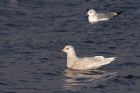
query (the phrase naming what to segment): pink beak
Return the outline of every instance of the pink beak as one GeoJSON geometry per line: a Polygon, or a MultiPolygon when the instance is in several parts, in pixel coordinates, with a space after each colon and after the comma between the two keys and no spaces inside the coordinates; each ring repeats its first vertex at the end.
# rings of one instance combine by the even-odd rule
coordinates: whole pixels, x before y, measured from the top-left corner
{"type": "Polygon", "coordinates": [[[63,48],[61,51],[65,52],[63,48]]]}

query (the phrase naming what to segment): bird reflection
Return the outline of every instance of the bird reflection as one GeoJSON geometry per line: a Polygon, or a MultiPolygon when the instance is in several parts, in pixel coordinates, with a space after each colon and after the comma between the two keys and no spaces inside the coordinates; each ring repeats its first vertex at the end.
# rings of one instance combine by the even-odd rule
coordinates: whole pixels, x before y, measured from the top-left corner
{"type": "Polygon", "coordinates": [[[18,1],[16,0],[8,0],[9,2],[8,3],[9,7],[16,8],[17,6],[18,1]]]}
{"type": "Polygon", "coordinates": [[[97,85],[102,83],[108,80],[109,79],[114,77],[117,76],[117,72],[107,72],[99,70],[88,70],[80,71],[76,70],[66,69],[64,74],[65,76],[64,85],[63,83],[63,88],[73,90],[81,89],[83,87],[90,87],[97,86],[97,85]]]}

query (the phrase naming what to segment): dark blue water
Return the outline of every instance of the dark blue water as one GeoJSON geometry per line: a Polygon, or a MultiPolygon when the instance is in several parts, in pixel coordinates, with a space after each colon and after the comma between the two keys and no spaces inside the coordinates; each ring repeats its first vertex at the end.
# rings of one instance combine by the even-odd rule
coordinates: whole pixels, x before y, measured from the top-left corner
{"type": "Polygon", "coordinates": [[[0,93],[139,93],[140,89],[140,0],[0,0],[0,93]],[[117,57],[117,60],[106,66],[96,71],[92,70],[88,71],[79,71],[71,70],[66,68],[66,55],[61,52],[62,48],[68,44],[75,46],[76,51],[78,56],[89,56],[102,55],[106,57],[115,56],[117,57]],[[88,23],[86,13],[90,8],[94,8],[98,11],[116,11],[118,12],[123,11],[123,13],[115,17],[111,20],[104,22],[100,22],[96,24],[92,25],[88,23]]]}

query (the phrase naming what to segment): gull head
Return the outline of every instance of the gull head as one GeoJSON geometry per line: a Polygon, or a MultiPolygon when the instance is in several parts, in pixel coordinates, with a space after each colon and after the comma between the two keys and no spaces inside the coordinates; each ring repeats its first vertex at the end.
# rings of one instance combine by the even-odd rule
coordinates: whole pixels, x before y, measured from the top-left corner
{"type": "Polygon", "coordinates": [[[63,49],[62,51],[66,53],[69,53],[74,52],[74,47],[70,45],[66,45],[63,49]]]}
{"type": "Polygon", "coordinates": [[[96,12],[94,9],[90,9],[87,13],[87,15],[92,16],[93,16],[97,13],[96,12]]]}

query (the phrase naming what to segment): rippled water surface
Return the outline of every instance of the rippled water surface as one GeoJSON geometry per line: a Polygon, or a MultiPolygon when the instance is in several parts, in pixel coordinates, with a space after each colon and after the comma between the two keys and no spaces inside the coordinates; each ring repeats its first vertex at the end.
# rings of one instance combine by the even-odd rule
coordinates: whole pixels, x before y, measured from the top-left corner
{"type": "Polygon", "coordinates": [[[0,0],[0,93],[140,93],[140,27],[140,0],[0,0]],[[68,44],[75,46],[76,51],[78,56],[89,56],[102,55],[106,57],[115,56],[117,57],[117,60],[106,66],[98,70],[79,71],[68,69],[66,67],[66,55],[61,51],[63,47],[68,44]],[[100,22],[93,25],[88,23],[86,13],[90,8],[93,8],[100,12],[115,11],[119,12],[122,11],[122,13],[111,20],[104,22],[100,22]]]}

